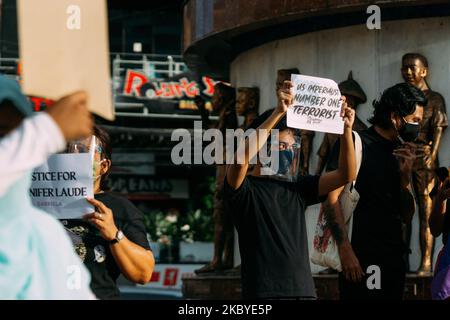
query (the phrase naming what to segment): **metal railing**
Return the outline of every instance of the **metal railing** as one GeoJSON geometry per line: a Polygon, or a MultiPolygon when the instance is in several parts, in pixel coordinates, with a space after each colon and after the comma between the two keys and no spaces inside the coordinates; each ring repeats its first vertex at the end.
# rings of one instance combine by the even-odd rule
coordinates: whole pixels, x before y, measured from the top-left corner
{"type": "Polygon", "coordinates": [[[21,77],[18,76],[19,68],[18,63],[19,59],[17,58],[0,58],[0,74],[3,74],[10,78],[17,80],[21,77]]]}
{"type": "MultiPolygon", "coordinates": [[[[113,81],[114,84],[119,83],[120,85],[120,80],[124,78],[127,69],[132,69],[143,73],[150,79],[160,80],[169,78],[188,70],[185,64],[182,60],[182,56],[176,55],[141,54],[127,53],[111,53],[111,57],[113,81]]],[[[19,79],[18,72],[18,58],[0,58],[0,73],[5,74],[15,79],[19,79]]]]}
{"type": "Polygon", "coordinates": [[[185,64],[182,60],[182,56],[174,55],[142,54],[124,53],[111,53],[112,65],[112,73],[114,89],[119,89],[121,82],[125,77],[125,73],[127,69],[131,69],[143,73],[150,79],[160,80],[169,78],[188,70],[185,64]]]}
{"type": "MultiPolygon", "coordinates": [[[[180,55],[136,54],[138,53],[110,53],[111,62],[112,83],[115,107],[122,109],[128,109],[142,108],[142,112],[137,113],[125,112],[116,112],[118,116],[139,117],[165,118],[184,119],[200,119],[200,115],[164,114],[158,114],[150,113],[143,103],[137,102],[129,102],[117,101],[117,98],[126,97],[122,93],[121,87],[126,76],[126,71],[129,69],[143,73],[149,79],[157,81],[169,78],[175,76],[188,70],[180,55]]],[[[4,58],[0,57],[0,73],[16,80],[20,80],[19,71],[19,58],[4,58]]],[[[216,116],[211,118],[216,121],[216,116]]]]}

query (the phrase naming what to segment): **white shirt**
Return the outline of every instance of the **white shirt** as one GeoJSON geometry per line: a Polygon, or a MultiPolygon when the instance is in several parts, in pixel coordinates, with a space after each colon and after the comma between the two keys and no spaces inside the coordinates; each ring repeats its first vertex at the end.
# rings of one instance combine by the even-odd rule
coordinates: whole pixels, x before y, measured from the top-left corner
{"type": "Polygon", "coordinates": [[[55,122],[45,111],[24,120],[22,124],[12,132],[0,140],[0,256],[5,257],[0,263],[0,299],[96,299],[89,286],[91,277],[88,271],[74,251],[70,240],[61,224],[53,217],[32,206],[27,194],[30,179],[29,175],[32,169],[44,163],[51,154],[64,150],[66,143],[64,136],[55,122]],[[17,201],[17,194],[23,197],[23,201],[17,201]],[[6,216],[13,211],[13,217],[6,216]]]}
{"type": "Polygon", "coordinates": [[[9,188],[28,171],[44,163],[51,154],[64,150],[66,143],[65,139],[60,129],[53,119],[46,112],[42,112],[25,119],[20,126],[0,140],[0,197],[4,195],[9,188]]]}

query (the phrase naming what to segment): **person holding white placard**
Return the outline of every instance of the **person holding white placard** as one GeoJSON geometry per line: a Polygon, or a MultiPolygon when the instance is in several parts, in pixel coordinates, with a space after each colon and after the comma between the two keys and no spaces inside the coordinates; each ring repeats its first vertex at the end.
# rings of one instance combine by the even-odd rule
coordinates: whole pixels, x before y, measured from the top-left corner
{"type": "Polygon", "coordinates": [[[316,297],[309,261],[305,218],[304,214],[307,206],[320,202],[331,191],[353,180],[356,174],[356,168],[354,148],[352,137],[352,128],[355,112],[347,106],[343,98],[342,116],[344,121],[344,133],[341,137],[342,145],[339,161],[339,168],[332,172],[319,176],[301,176],[298,171],[301,167],[298,160],[300,151],[298,130],[286,126],[286,112],[293,102],[292,81],[285,81],[283,86],[278,92],[278,106],[273,110],[267,111],[253,121],[252,127],[259,129],[254,132],[254,139],[250,136],[238,146],[234,163],[229,165],[224,184],[224,197],[227,210],[231,215],[239,236],[239,245],[241,256],[241,268],[242,296],[247,299],[312,299],[316,297]],[[274,134],[273,129],[279,129],[278,141],[270,138],[270,151],[278,155],[279,169],[263,167],[261,159],[261,152],[270,135],[274,134]],[[258,160],[250,175],[246,175],[250,163],[258,154],[258,160]]]}
{"type": "Polygon", "coordinates": [[[93,152],[94,161],[93,170],[95,199],[86,200],[94,206],[96,212],[86,215],[84,220],[78,219],[67,219],[61,220],[71,238],[76,251],[79,256],[91,273],[91,288],[99,299],[120,299],[120,293],[116,283],[118,277],[122,273],[130,282],[144,284],[150,281],[155,262],[152,252],[147,239],[142,213],[127,199],[113,194],[109,191],[107,179],[111,168],[112,150],[109,136],[107,132],[98,126],[94,126],[95,143],[91,143],[90,139],[69,144],[69,151],[88,152],[93,152]],[[91,146],[95,146],[95,150],[91,150],[91,146]]]}
{"type": "MultiPolygon", "coordinates": [[[[313,147],[313,142],[315,135],[314,131],[302,129],[300,132],[300,142],[302,146],[301,151],[301,162],[302,166],[300,169],[300,175],[309,175],[309,170],[310,158],[312,153],[313,147]]],[[[291,76],[294,74],[300,74],[299,68],[292,68],[290,69],[281,69],[277,71],[276,88],[276,94],[282,87],[285,80],[291,80],[291,76]]]]}

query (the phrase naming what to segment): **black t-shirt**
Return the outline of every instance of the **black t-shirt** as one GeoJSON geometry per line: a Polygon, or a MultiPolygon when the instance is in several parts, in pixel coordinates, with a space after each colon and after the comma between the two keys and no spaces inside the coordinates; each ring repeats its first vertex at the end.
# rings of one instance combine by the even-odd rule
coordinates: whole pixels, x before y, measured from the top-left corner
{"type": "Polygon", "coordinates": [[[247,176],[240,187],[236,190],[231,189],[225,178],[224,187],[224,203],[227,213],[231,215],[239,236],[239,244],[241,260],[242,293],[244,298],[308,297],[315,297],[315,290],[310,268],[305,219],[304,213],[307,206],[320,202],[318,195],[318,188],[319,176],[311,176],[303,177],[297,182],[288,182],[262,177],[247,176]]]}
{"type": "Polygon", "coordinates": [[[444,221],[443,232],[442,231],[443,236],[442,240],[444,245],[446,245],[447,244],[450,232],[450,204],[448,203],[447,202],[446,212],[444,217],[444,221]]]}
{"type": "Polygon", "coordinates": [[[442,236],[442,241],[445,246],[447,244],[450,232],[450,204],[448,200],[447,199],[447,203],[446,210],[443,223],[442,236]]]}
{"type": "MultiPolygon", "coordinates": [[[[90,272],[92,277],[91,284],[91,288],[95,295],[100,299],[117,299],[121,296],[116,284],[116,281],[121,272],[112,255],[108,242],[103,239],[97,228],[86,221],[77,219],[63,220],[61,221],[68,232],[74,244],[75,250],[90,272]]],[[[108,193],[95,194],[95,198],[103,203],[112,210],[115,223],[117,228],[123,231],[124,235],[131,241],[144,248],[150,250],[143,221],[143,215],[131,202],[124,198],[108,193]]]]}
{"type": "MultiPolygon", "coordinates": [[[[373,126],[359,133],[362,141],[363,155],[360,169],[355,186],[360,198],[353,214],[353,222],[351,243],[357,257],[371,257],[371,259],[398,261],[392,258],[403,256],[407,249],[403,235],[403,221],[400,214],[400,175],[398,162],[392,152],[399,145],[382,137],[375,130],[373,126]]],[[[338,140],[333,150],[326,171],[335,170],[338,164],[339,148],[338,140]]]]}

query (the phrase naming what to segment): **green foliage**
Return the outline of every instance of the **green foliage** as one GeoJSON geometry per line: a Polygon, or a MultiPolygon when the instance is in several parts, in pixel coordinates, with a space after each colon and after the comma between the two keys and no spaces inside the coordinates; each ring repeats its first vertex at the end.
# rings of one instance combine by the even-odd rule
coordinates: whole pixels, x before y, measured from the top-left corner
{"type": "Polygon", "coordinates": [[[150,234],[152,241],[158,241],[161,245],[174,246],[178,246],[179,241],[185,241],[189,242],[198,241],[213,241],[214,235],[214,228],[213,213],[214,199],[215,179],[212,177],[206,177],[203,182],[198,185],[198,197],[191,199],[191,203],[188,205],[188,209],[186,213],[163,212],[160,210],[149,212],[144,215],[144,222],[148,232],[150,234]]]}

